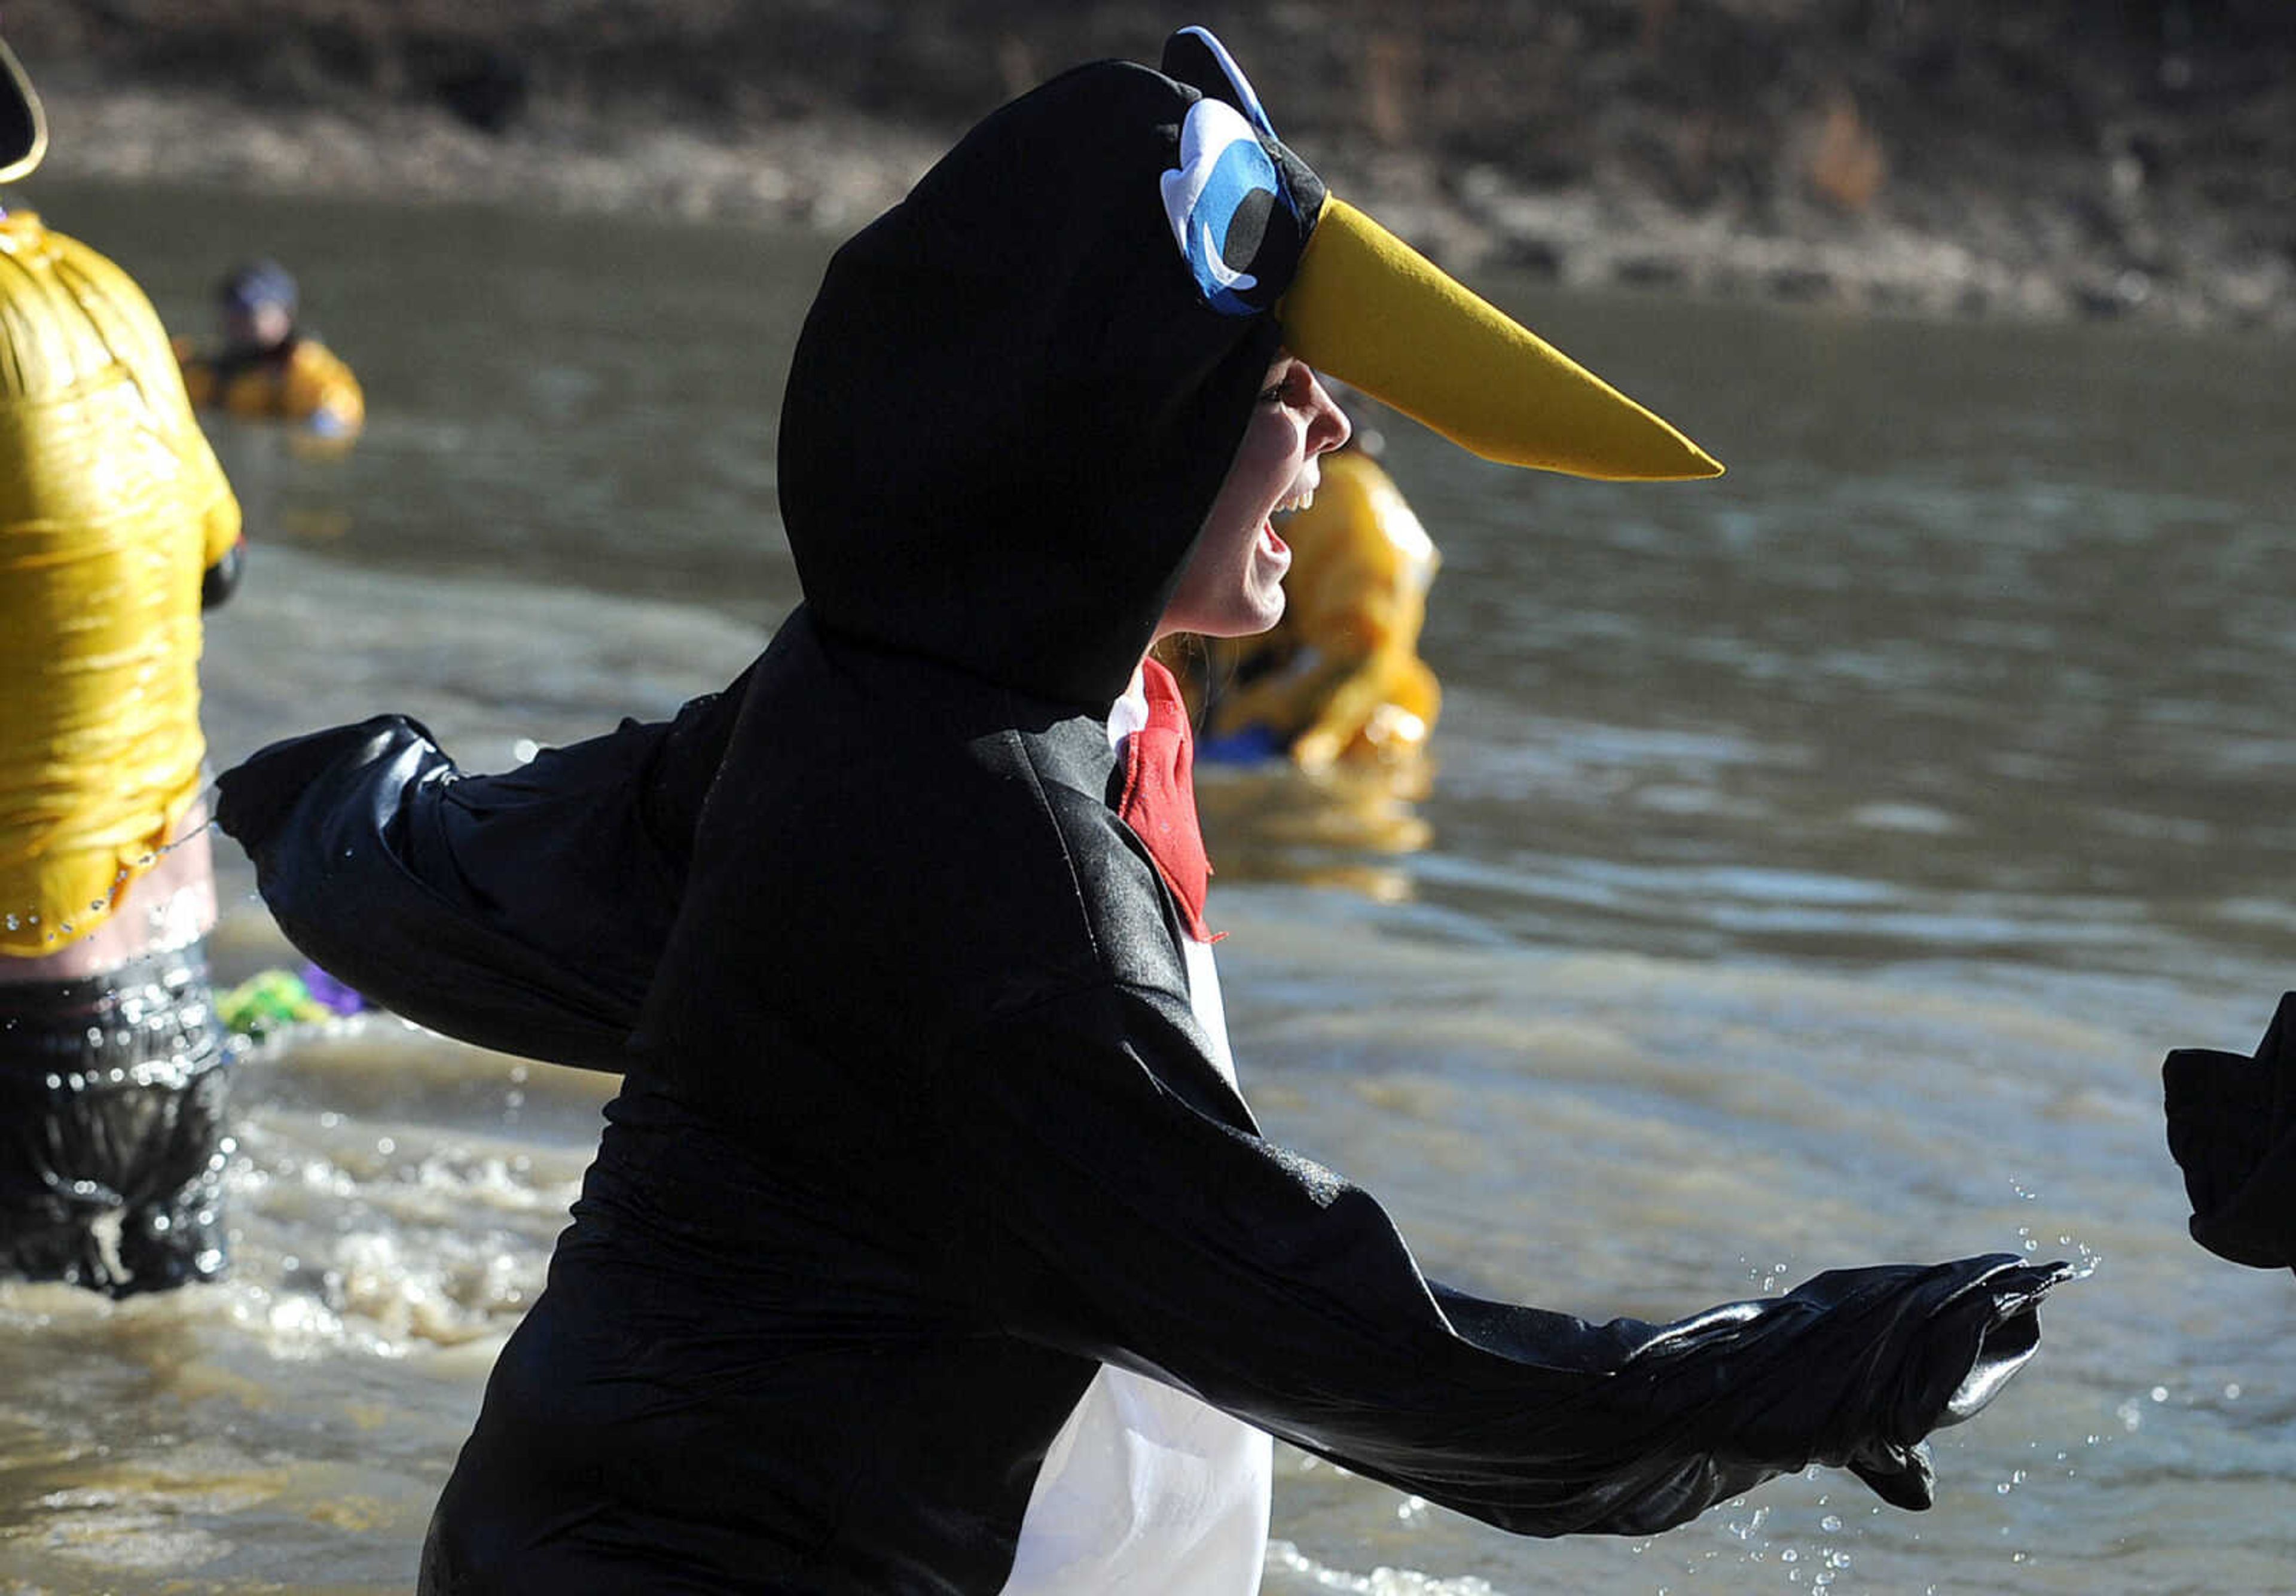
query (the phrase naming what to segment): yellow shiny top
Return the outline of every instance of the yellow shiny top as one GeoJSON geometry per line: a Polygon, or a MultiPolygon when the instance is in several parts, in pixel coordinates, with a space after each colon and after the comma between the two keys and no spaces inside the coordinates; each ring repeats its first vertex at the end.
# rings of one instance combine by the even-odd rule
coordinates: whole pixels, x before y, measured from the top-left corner
{"type": "Polygon", "coordinates": [[[1203,731],[1213,741],[1259,730],[1267,734],[1304,769],[1316,770],[1341,761],[1392,763],[1414,759],[1422,752],[1439,711],[1440,685],[1416,652],[1430,585],[1440,561],[1434,545],[1393,482],[1375,461],[1357,449],[1324,456],[1315,500],[1280,528],[1294,555],[1282,621],[1267,634],[1232,640],[1207,640],[1207,678],[1215,688],[1203,731]]]}
{"type": "Polygon", "coordinates": [[[239,539],[239,507],[193,415],[166,335],[142,291],[106,258],[20,211],[0,216],[0,956],[38,957],[101,924],[199,795],[204,747],[198,719],[201,578],[239,539]]]}

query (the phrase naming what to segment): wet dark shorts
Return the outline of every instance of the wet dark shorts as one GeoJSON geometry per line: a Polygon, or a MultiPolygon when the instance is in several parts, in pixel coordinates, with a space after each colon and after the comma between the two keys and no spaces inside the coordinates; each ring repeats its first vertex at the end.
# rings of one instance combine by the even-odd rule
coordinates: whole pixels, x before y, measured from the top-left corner
{"type": "Polygon", "coordinates": [[[219,1205],[223,1173],[232,1146],[225,1132],[230,1053],[214,1011],[202,943],[144,957],[102,975],[64,982],[0,984],[0,1278],[65,1281],[122,1296],[215,1277],[225,1270],[226,1240],[219,1205]]]}

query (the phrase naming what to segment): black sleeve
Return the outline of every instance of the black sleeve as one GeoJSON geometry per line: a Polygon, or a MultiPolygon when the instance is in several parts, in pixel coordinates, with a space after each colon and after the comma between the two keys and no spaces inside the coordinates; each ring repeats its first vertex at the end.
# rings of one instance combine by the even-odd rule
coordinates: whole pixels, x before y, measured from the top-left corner
{"type": "Polygon", "coordinates": [[[2169,1054],[2162,1065],[2168,1145],[2182,1172],[2193,1212],[2189,1230],[2199,1244],[2229,1261],[2260,1268],[2296,1267],[2296,993],[2284,994],[2265,1036],[2252,1057],[2204,1049],[2177,1049],[2169,1054]]]}
{"type": "Polygon", "coordinates": [[[237,589],[243,573],[245,559],[245,540],[243,536],[202,573],[201,606],[203,611],[215,609],[228,600],[237,589]]]}
{"type": "Polygon", "coordinates": [[[539,754],[530,764],[501,775],[465,777],[419,722],[390,715],[272,745],[220,777],[217,821],[255,861],[258,887],[285,935],[319,966],[393,1012],[473,1044],[557,1063],[615,1071],[682,895],[694,827],[741,701],[747,676],[725,693],[693,700],[670,722],[627,722],[609,735],[539,754]]]}
{"type": "Polygon", "coordinates": [[[1052,1002],[974,1035],[939,1072],[927,1109],[948,1128],[947,1187],[972,1236],[957,1255],[980,1262],[980,1305],[1014,1334],[1146,1372],[1345,1467],[1516,1533],[1655,1533],[1766,1478],[1816,1462],[1850,1468],[1895,1505],[1926,1508],[1932,1487],[1923,1436],[1976,1411],[2038,1346],[2037,1303],[2064,1271],[2005,1256],[1826,1272],[1783,1297],[1729,1304],[1666,1325],[1620,1319],[1604,1323],[1466,1296],[1426,1281],[1387,1214],[1369,1195],[1310,1160],[1266,1141],[1201,1055],[1170,995],[1110,988],[1052,1002]]]}

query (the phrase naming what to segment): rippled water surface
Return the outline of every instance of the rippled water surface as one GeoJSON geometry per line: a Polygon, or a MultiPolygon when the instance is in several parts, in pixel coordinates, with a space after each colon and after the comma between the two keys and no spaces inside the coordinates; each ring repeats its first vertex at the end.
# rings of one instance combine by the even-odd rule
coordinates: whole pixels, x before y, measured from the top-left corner
{"type": "MultiPolygon", "coordinates": [[[[1844,1264],[2021,1248],[2095,1265],[2051,1304],[2042,1356],[1976,1424],[1939,1436],[1938,1510],[1898,1514],[1841,1475],[1784,1480],[1655,1541],[1518,1541],[1286,1452],[1280,1461],[1271,1592],[2296,1591],[2296,1281],[2224,1265],[2193,1246],[2158,1120],[2158,1060],[2172,1044],[2249,1049],[2296,966],[2295,358],[2286,345],[2131,330],[1931,327],[1639,300],[1569,300],[1500,281],[1486,288],[1712,448],[1733,469],[1717,483],[1626,489],[1504,473],[1391,422],[1390,463],[1445,554],[1424,648],[1447,687],[1434,789],[1406,810],[1297,781],[1207,777],[1230,1016],[1247,1087],[1271,1129],[1381,1192],[1433,1274],[1586,1314],[1669,1317],[1844,1264]]],[[[738,671],[796,594],[773,509],[773,415],[791,336],[827,251],[820,241],[471,210],[275,205],[217,194],[35,189],[48,218],[120,258],[177,325],[203,324],[205,284],[236,256],[274,251],[300,272],[313,319],[368,383],[372,431],[350,460],[321,469],[256,433],[223,439],[258,528],[248,586],[209,629],[208,724],[218,763],[285,733],[392,707],[421,716],[474,769],[676,704],[738,671]]],[[[0,1587],[73,1592],[404,1590],[431,1501],[469,1425],[492,1353],[530,1298],[593,1144],[605,1081],[464,1049],[385,1020],[302,1035],[249,1057],[239,1073],[235,1276],[225,1285],[115,1306],[58,1288],[0,1287],[0,1587]]],[[[226,976],[288,958],[226,843],[226,976]]]]}

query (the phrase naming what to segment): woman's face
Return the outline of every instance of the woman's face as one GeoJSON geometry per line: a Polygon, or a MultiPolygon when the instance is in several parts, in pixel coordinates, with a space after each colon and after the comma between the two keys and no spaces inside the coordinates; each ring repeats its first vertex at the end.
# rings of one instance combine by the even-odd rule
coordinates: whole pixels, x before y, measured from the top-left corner
{"type": "Polygon", "coordinates": [[[1266,631],[1281,618],[1285,602],[1282,584],[1292,554],[1270,523],[1273,514],[1302,506],[1310,499],[1318,481],[1317,456],[1347,441],[1350,425],[1308,366],[1288,354],[1280,354],[1269,369],[1265,387],[1185,569],[1159,625],[1159,636],[1185,631],[1216,637],[1240,637],[1266,631]]]}

